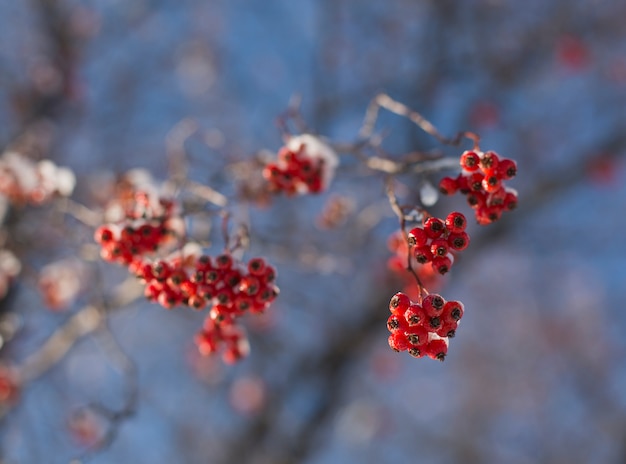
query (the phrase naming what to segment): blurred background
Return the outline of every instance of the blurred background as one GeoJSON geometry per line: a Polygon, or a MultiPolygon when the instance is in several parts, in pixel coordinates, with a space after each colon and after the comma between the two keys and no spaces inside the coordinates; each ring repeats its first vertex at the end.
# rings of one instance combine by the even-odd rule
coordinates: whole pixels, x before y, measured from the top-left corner
{"type": "MultiPolygon", "coordinates": [[[[466,313],[444,364],[391,351],[387,345],[388,300],[405,282],[387,270],[388,238],[399,227],[384,195],[384,179],[345,157],[331,190],[315,197],[277,198],[265,206],[232,207],[251,224],[251,256],[264,255],[278,268],[281,295],[266,316],[247,322],[253,352],[235,367],[199,356],[192,342],[203,316],[184,309],[169,311],[140,299],[108,315],[108,331],[76,338],[63,356],[25,386],[0,422],[0,463],[163,463],[546,463],[626,463],[625,283],[626,231],[626,2],[617,0],[390,0],[264,0],[1,0],[0,5],[0,150],[16,150],[72,168],[77,178],[75,201],[88,204],[105,178],[142,166],[160,180],[169,176],[167,138],[182,121],[194,120],[204,135],[187,143],[190,177],[235,199],[232,167],[263,150],[276,151],[283,143],[276,121],[297,94],[302,99],[302,118],[318,133],[340,142],[355,141],[369,101],[381,91],[423,114],[445,135],[468,129],[481,135],[481,146],[518,161],[519,175],[509,183],[520,192],[520,208],[490,227],[471,226],[472,243],[438,287],[446,298],[464,301],[466,313]],[[350,207],[346,219],[331,229],[319,228],[319,216],[338,198],[350,207]],[[84,406],[97,403],[120,414],[104,415],[84,406]],[[104,432],[107,440],[94,447],[104,432]]],[[[87,291],[65,311],[49,311],[32,281],[47,263],[78,256],[90,247],[93,230],[32,206],[10,212],[3,231],[24,269],[1,307],[3,324],[17,327],[0,352],[4,364],[20,365],[92,298],[87,291]]],[[[441,146],[398,115],[382,114],[377,128],[386,134],[385,148],[392,156],[441,146]]],[[[127,271],[109,263],[91,263],[87,287],[109,287],[124,280],[127,271]]],[[[461,197],[442,198],[432,211],[440,216],[455,208],[471,214],[461,197]]],[[[425,179],[400,178],[408,198],[425,179]]],[[[443,147],[446,155],[459,156],[460,148],[443,147]]]]}

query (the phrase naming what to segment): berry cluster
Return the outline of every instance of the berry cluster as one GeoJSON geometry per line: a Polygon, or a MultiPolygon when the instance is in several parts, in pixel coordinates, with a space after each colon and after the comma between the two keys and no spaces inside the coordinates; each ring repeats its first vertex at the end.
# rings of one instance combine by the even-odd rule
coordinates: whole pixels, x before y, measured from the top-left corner
{"type": "Polygon", "coordinates": [[[431,263],[433,269],[440,274],[446,274],[451,268],[453,261],[453,256],[451,252],[458,252],[466,249],[469,244],[469,236],[465,231],[467,221],[464,215],[458,212],[452,212],[444,220],[434,217],[428,217],[424,222],[422,227],[415,227],[408,234],[408,245],[413,248],[413,255],[419,264],[431,263]]]}
{"type": "Polygon", "coordinates": [[[199,311],[209,306],[211,318],[219,323],[225,320],[231,321],[246,313],[263,313],[278,294],[278,289],[275,285],[276,271],[261,258],[252,258],[245,268],[227,252],[212,259],[209,255],[196,255],[192,254],[182,258],[176,256],[152,262],[148,260],[140,264],[135,264],[131,268],[146,285],[144,295],[151,301],[155,301],[167,309],[183,304],[199,311]]]}
{"type": "Polygon", "coordinates": [[[451,195],[458,191],[466,195],[468,204],[474,209],[477,222],[482,225],[489,224],[499,219],[504,211],[509,211],[515,209],[517,205],[517,195],[516,191],[504,185],[504,181],[511,179],[517,174],[517,167],[515,161],[505,158],[501,158],[493,151],[482,152],[474,149],[474,151],[466,151],[461,155],[460,162],[462,171],[456,178],[444,177],[440,182],[439,187],[442,194],[451,195]]]}
{"type": "Polygon", "coordinates": [[[304,155],[304,150],[293,151],[284,146],[279,152],[277,162],[267,164],[263,172],[264,177],[268,180],[271,192],[284,192],[288,195],[311,193],[319,193],[322,189],[322,180],[321,176],[323,160],[315,162],[304,155]]]}
{"type": "Polygon", "coordinates": [[[139,261],[147,254],[156,252],[165,244],[181,233],[182,221],[175,213],[175,205],[171,200],[155,196],[143,191],[135,191],[133,201],[126,202],[123,206],[122,219],[114,223],[107,223],[96,229],[94,238],[102,247],[100,255],[106,261],[129,265],[135,261],[139,261]]]}
{"type": "Polygon", "coordinates": [[[247,313],[262,314],[280,292],[275,284],[276,270],[260,258],[253,258],[245,266],[228,252],[212,257],[202,253],[202,249],[197,243],[190,243],[164,257],[163,251],[170,242],[179,243],[184,233],[184,225],[174,202],[159,196],[149,188],[138,189],[131,186],[120,195],[107,210],[109,216],[116,217],[116,221],[101,226],[95,231],[94,238],[102,246],[101,255],[103,259],[127,266],[130,272],[136,275],[144,285],[144,297],[168,309],[181,305],[197,310],[210,309],[202,330],[196,337],[196,343],[201,353],[206,355],[223,351],[222,357],[227,362],[233,362],[245,356],[249,350],[245,333],[238,323],[238,318],[247,313]]]}
{"type": "Polygon", "coordinates": [[[326,189],[331,180],[338,163],[337,155],[329,146],[317,137],[308,134],[304,134],[290,139],[286,145],[279,150],[276,162],[267,164],[263,171],[263,176],[268,182],[270,191],[276,193],[283,192],[288,195],[312,193],[318,193],[326,189]]]}
{"type": "Polygon", "coordinates": [[[441,296],[437,294],[430,294],[424,297],[421,304],[412,302],[406,294],[399,292],[392,297],[389,306],[391,314],[387,322],[387,327],[391,334],[388,339],[389,346],[397,352],[406,351],[411,355],[418,358],[426,356],[442,361],[446,358],[450,338],[454,337],[460,320],[464,311],[462,303],[458,301],[447,301],[441,296]]]}
{"type": "Polygon", "coordinates": [[[74,173],[66,168],[59,167],[50,160],[43,160],[36,163],[25,157],[15,152],[7,152],[0,159],[0,193],[8,198],[11,203],[20,205],[25,203],[40,204],[46,202],[55,195],[68,196],[72,193],[76,181],[74,173]]]}
{"type": "Polygon", "coordinates": [[[145,285],[144,294],[147,299],[155,302],[168,309],[181,305],[200,311],[209,308],[202,330],[194,339],[201,354],[206,355],[222,352],[222,357],[225,362],[232,363],[247,355],[249,350],[246,334],[238,323],[238,319],[245,314],[263,314],[279,293],[279,288],[275,285],[276,271],[261,258],[252,258],[245,266],[227,253],[213,257],[200,253],[200,248],[188,243],[181,251],[163,259],[135,261],[128,267],[145,285]]]}

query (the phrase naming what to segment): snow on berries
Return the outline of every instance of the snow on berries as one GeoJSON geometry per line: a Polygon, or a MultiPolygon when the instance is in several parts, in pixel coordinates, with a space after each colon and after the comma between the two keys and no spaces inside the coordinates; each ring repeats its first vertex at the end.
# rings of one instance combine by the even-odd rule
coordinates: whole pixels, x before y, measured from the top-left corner
{"type": "Polygon", "coordinates": [[[285,146],[279,150],[276,162],[268,163],[263,170],[263,176],[267,181],[272,192],[278,193],[283,192],[288,195],[312,193],[319,193],[327,188],[339,163],[337,155],[332,148],[318,137],[308,134],[304,134],[290,138],[285,146]]]}
{"type": "Polygon", "coordinates": [[[175,238],[184,235],[184,224],[177,212],[177,208],[172,200],[162,197],[148,191],[135,190],[131,201],[126,200],[109,209],[115,210],[115,215],[122,215],[120,220],[102,225],[96,229],[94,236],[95,241],[101,245],[101,257],[106,261],[127,265],[147,254],[154,253],[167,244],[175,242],[175,238]]]}
{"type": "Polygon", "coordinates": [[[440,294],[429,294],[422,299],[421,304],[414,302],[404,293],[398,292],[391,298],[389,307],[391,314],[387,322],[387,328],[391,334],[388,339],[389,346],[397,352],[406,351],[413,357],[420,358],[426,356],[443,362],[448,352],[449,339],[454,337],[460,320],[464,312],[462,303],[458,301],[446,301],[440,294]]]}
{"type": "Polygon", "coordinates": [[[460,252],[468,247],[470,240],[469,236],[465,231],[467,221],[464,215],[458,212],[452,212],[444,220],[434,217],[430,217],[425,220],[422,227],[416,227],[408,232],[408,244],[412,249],[412,253],[417,262],[421,264],[431,263],[433,270],[442,275],[449,271],[453,262],[452,252],[460,252]]]}
{"type": "Polygon", "coordinates": [[[517,193],[514,189],[505,186],[505,181],[514,178],[517,172],[517,166],[514,160],[502,158],[496,153],[492,151],[483,152],[478,150],[468,150],[463,153],[460,158],[461,173],[455,178],[445,176],[440,182],[439,187],[442,194],[451,195],[458,191],[466,196],[468,204],[474,209],[477,222],[482,225],[489,224],[499,219],[504,212],[514,210],[517,205],[517,193]]]}
{"type": "Polygon", "coordinates": [[[22,155],[15,152],[5,152],[0,159],[0,193],[8,198],[11,203],[21,205],[28,203],[33,204],[41,204],[49,200],[56,195],[68,197],[73,192],[76,181],[74,173],[68,168],[59,167],[50,160],[43,160],[35,162],[22,155]]]}

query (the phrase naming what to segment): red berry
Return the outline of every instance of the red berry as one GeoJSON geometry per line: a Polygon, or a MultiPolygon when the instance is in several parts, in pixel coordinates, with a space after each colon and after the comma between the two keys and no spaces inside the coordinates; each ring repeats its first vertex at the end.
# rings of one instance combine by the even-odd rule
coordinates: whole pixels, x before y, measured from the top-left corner
{"type": "Polygon", "coordinates": [[[389,346],[394,350],[398,352],[402,351],[406,351],[409,347],[409,342],[405,334],[400,331],[396,331],[389,336],[388,339],[389,346]]]}
{"type": "Polygon", "coordinates": [[[444,319],[441,325],[436,331],[436,334],[442,337],[453,338],[456,334],[458,323],[457,321],[445,321],[444,319]]]}
{"type": "Polygon", "coordinates": [[[446,274],[450,269],[452,265],[451,259],[446,256],[444,257],[439,257],[433,258],[432,262],[432,266],[435,271],[442,275],[446,274]]]}
{"type": "Polygon", "coordinates": [[[483,190],[483,184],[484,174],[477,172],[475,172],[468,176],[467,180],[468,186],[471,192],[472,191],[477,192],[483,190]]]}
{"type": "Polygon", "coordinates": [[[484,206],[486,202],[486,195],[484,192],[480,191],[481,192],[472,192],[467,195],[466,199],[468,204],[473,208],[478,208],[484,206]]]}
{"type": "Polygon", "coordinates": [[[441,314],[445,304],[445,300],[442,296],[438,294],[433,293],[424,297],[422,302],[422,306],[427,316],[438,316],[441,314]]]}
{"type": "Polygon", "coordinates": [[[449,247],[447,239],[439,238],[441,239],[436,239],[431,242],[430,250],[433,255],[433,259],[446,256],[448,252],[448,247],[449,247]]]}
{"type": "Polygon", "coordinates": [[[419,325],[423,325],[426,318],[425,310],[420,305],[416,304],[412,304],[404,313],[404,318],[408,324],[409,327],[419,325]]]}
{"type": "Polygon", "coordinates": [[[428,331],[425,327],[421,326],[414,326],[407,329],[406,332],[407,341],[412,345],[417,346],[421,346],[425,345],[428,341],[428,331]]]}
{"type": "Polygon", "coordinates": [[[480,160],[480,167],[486,172],[493,172],[497,170],[500,159],[496,153],[492,151],[487,151],[480,160]]]}
{"type": "Polygon", "coordinates": [[[452,195],[456,192],[458,188],[458,184],[456,179],[449,177],[445,177],[440,180],[439,187],[440,192],[444,195],[452,195]]]}
{"type": "Polygon", "coordinates": [[[211,269],[212,269],[212,264],[211,259],[210,257],[206,255],[201,255],[197,260],[195,264],[196,271],[197,270],[201,272],[205,272],[211,269]]]}
{"type": "Polygon", "coordinates": [[[198,310],[200,310],[204,308],[206,301],[205,299],[195,294],[190,296],[189,297],[187,303],[191,308],[198,310]]]}
{"type": "Polygon", "coordinates": [[[462,173],[457,176],[456,181],[457,186],[459,191],[463,194],[467,194],[470,192],[470,188],[468,184],[468,176],[462,173]]]}
{"type": "Polygon", "coordinates": [[[424,349],[424,354],[432,358],[440,361],[444,361],[448,350],[448,346],[445,340],[435,338],[428,343],[424,349]]]}
{"type": "Polygon", "coordinates": [[[261,258],[252,258],[248,263],[248,270],[250,274],[257,276],[261,276],[265,273],[266,265],[265,260],[261,258]]]}
{"type": "Polygon", "coordinates": [[[460,160],[460,164],[463,169],[470,172],[475,171],[479,168],[479,164],[480,160],[479,155],[472,151],[465,151],[461,156],[460,160]]]}
{"type": "Polygon", "coordinates": [[[161,260],[154,263],[152,267],[152,273],[155,279],[159,281],[165,281],[170,274],[171,274],[172,270],[169,264],[165,260],[161,260]]]}
{"type": "Polygon", "coordinates": [[[487,192],[494,192],[498,190],[501,186],[501,179],[495,174],[486,174],[482,181],[482,188],[487,192]]]}
{"type": "Polygon", "coordinates": [[[233,260],[230,254],[223,254],[216,257],[216,267],[223,270],[230,269],[233,263],[233,260]]]}
{"type": "Polygon", "coordinates": [[[517,194],[513,192],[507,192],[503,202],[503,207],[507,210],[513,210],[517,207],[518,197],[517,199],[517,194]]]}
{"type": "Polygon", "coordinates": [[[445,303],[442,311],[442,315],[445,322],[458,322],[463,316],[464,312],[464,308],[462,303],[458,301],[449,301],[445,303]]]}
{"type": "Polygon", "coordinates": [[[433,255],[430,246],[426,245],[416,248],[414,251],[414,256],[417,262],[421,264],[424,264],[433,260],[433,255]]]}
{"type": "Polygon", "coordinates": [[[401,292],[397,292],[391,299],[389,305],[390,313],[398,315],[403,315],[408,308],[410,307],[411,303],[410,298],[405,294],[401,292]]]}
{"type": "Polygon", "coordinates": [[[517,166],[515,161],[507,158],[501,159],[498,165],[497,172],[498,176],[503,179],[507,180],[511,179],[516,176],[517,172],[517,166]]]}
{"type": "Polygon", "coordinates": [[[437,238],[441,236],[445,231],[445,225],[441,219],[434,217],[429,217],[424,224],[424,230],[426,234],[429,238],[437,238]]]}
{"type": "Polygon", "coordinates": [[[94,238],[96,242],[101,243],[107,243],[113,240],[114,236],[113,231],[107,226],[101,226],[96,229],[94,234],[94,238]]]}
{"type": "Polygon", "coordinates": [[[413,246],[420,247],[426,245],[427,241],[428,241],[428,237],[424,229],[420,227],[416,227],[411,230],[408,234],[408,242],[409,246],[413,246]]]}
{"type": "Polygon", "coordinates": [[[447,241],[449,247],[455,251],[461,251],[467,248],[469,244],[469,235],[465,232],[450,234],[447,241]]]}
{"type": "Polygon", "coordinates": [[[458,212],[452,212],[446,217],[445,224],[449,232],[454,233],[459,233],[465,230],[467,223],[467,219],[462,213],[458,212]]]}
{"type": "Polygon", "coordinates": [[[387,319],[387,327],[390,332],[394,333],[397,331],[403,331],[407,329],[408,325],[406,321],[400,316],[393,314],[387,319]]]}
{"type": "Polygon", "coordinates": [[[243,292],[249,296],[253,296],[257,294],[260,290],[261,286],[259,279],[253,276],[247,276],[242,279],[238,287],[239,291],[243,292]]]}

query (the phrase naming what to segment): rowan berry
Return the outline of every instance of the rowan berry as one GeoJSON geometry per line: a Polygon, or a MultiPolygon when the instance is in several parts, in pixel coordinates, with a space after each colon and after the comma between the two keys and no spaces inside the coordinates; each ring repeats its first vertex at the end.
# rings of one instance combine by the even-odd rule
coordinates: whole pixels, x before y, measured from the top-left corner
{"type": "Polygon", "coordinates": [[[469,243],[469,235],[465,232],[461,232],[459,233],[454,233],[449,235],[447,241],[450,248],[455,251],[462,251],[468,247],[469,243]]]}
{"type": "Polygon", "coordinates": [[[426,355],[433,359],[444,361],[448,351],[448,345],[445,340],[440,338],[436,338],[429,341],[423,350],[426,355]]]}
{"type": "Polygon", "coordinates": [[[425,312],[429,316],[435,316],[440,315],[442,310],[445,304],[445,300],[438,294],[432,293],[426,296],[425,296],[422,302],[422,306],[425,312]]]}
{"type": "Polygon", "coordinates": [[[432,262],[432,266],[435,271],[442,275],[446,274],[450,269],[452,265],[452,262],[450,258],[446,256],[442,257],[437,257],[433,258],[432,262]]]}
{"type": "Polygon", "coordinates": [[[418,325],[423,324],[426,318],[426,315],[423,307],[417,304],[411,304],[408,309],[404,313],[404,318],[409,326],[414,326],[418,325]]]}
{"type": "Polygon", "coordinates": [[[435,333],[441,337],[450,338],[454,338],[458,326],[458,322],[454,321],[447,321],[443,320],[440,326],[435,333]]]}
{"type": "Polygon", "coordinates": [[[469,172],[476,171],[479,167],[480,158],[479,158],[478,154],[472,151],[465,151],[461,156],[460,161],[461,167],[465,170],[469,172]]]}
{"type": "Polygon", "coordinates": [[[394,332],[399,330],[404,331],[408,326],[405,320],[400,316],[393,314],[387,319],[387,327],[390,332],[394,332]]]}
{"type": "Polygon", "coordinates": [[[467,223],[466,217],[461,213],[456,211],[449,213],[445,220],[445,225],[450,233],[458,233],[462,232],[466,229],[467,223]]]}
{"type": "Polygon", "coordinates": [[[409,246],[421,247],[425,245],[428,240],[428,236],[423,227],[417,227],[410,230],[408,234],[408,242],[409,246]]]}
{"type": "Polygon", "coordinates": [[[444,306],[442,312],[445,322],[457,322],[463,317],[464,311],[463,304],[458,301],[447,301],[444,306]]]}
{"type": "Polygon", "coordinates": [[[389,305],[389,309],[392,314],[399,315],[404,315],[405,311],[410,307],[411,303],[410,298],[405,294],[401,292],[397,292],[391,299],[389,305]]]}
{"type": "Polygon", "coordinates": [[[252,258],[248,263],[248,270],[250,274],[257,276],[263,276],[266,268],[266,264],[264,259],[260,258],[252,258]]]}
{"type": "Polygon", "coordinates": [[[100,226],[95,230],[94,237],[95,241],[102,244],[110,242],[113,240],[114,236],[113,232],[110,227],[106,226],[100,226]]]}
{"type": "Polygon", "coordinates": [[[426,234],[429,238],[437,238],[441,236],[445,231],[445,224],[439,219],[435,217],[429,217],[424,223],[424,230],[426,234]]]}
{"type": "Polygon", "coordinates": [[[388,342],[390,347],[394,350],[398,352],[405,351],[409,348],[409,342],[405,334],[401,331],[394,331],[388,338],[388,342]]]}
{"type": "Polygon", "coordinates": [[[414,256],[417,262],[421,264],[424,264],[433,260],[433,255],[431,249],[428,245],[423,245],[425,246],[415,248],[414,252],[414,256]]]}
{"type": "Polygon", "coordinates": [[[447,255],[449,247],[448,240],[443,238],[438,239],[434,239],[431,243],[430,249],[434,259],[438,257],[443,257],[447,255]]]}
{"type": "Polygon", "coordinates": [[[440,180],[439,187],[439,191],[444,195],[453,195],[457,191],[459,187],[456,179],[449,177],[445,177],[440,180]]]}
{"type": "Polygon", "coordinates": [[[501,179],[495,174],[486,174],[482,181],[482,189],[487,192],[490,193],[497,191],[501,186],[501,179]]]}
{"type": "Polygon", "coordinates": [[[426,327],[420,326],[413,326],[406,329],[406,337],[409,344],[416,346],[423,346],[428,342],[429,332],[426,327]]]}
{"type": "Polygon", "coordinates": [[[218,256],[217,256],[215,260],[217,268],[223,270],[230,269],[233,263],[233,260],[230,254],[223,254],[218,256]]]}
{"type": "Polygon", "coordinates": [[[498,165],[497,172],[498,177],[504,180],[509,180],[516,176],[517,172],[517,165],[515,161],[507,158],[500,160],[498,165]]]}
{"type": "Polygon", "coordinates": [[[483,181],[485,177],[483,173],[478,172],[474,172],[468,176],[467,181],[470,191],[478,192],[483,190],[483,181]]]}

